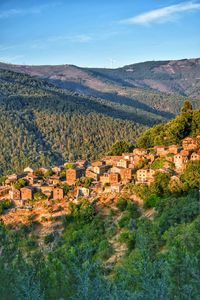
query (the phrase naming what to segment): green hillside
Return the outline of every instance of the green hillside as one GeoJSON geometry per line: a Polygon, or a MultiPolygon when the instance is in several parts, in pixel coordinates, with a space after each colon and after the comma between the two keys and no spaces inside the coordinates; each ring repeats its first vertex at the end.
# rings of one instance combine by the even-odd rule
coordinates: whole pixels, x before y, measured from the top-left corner
{"type": "Polygon", "coordinates": [[[94,158],[108,150],[111,144],[119,139],[124,139],[132,142],[145,127],[161,121],[165,119],[163,116],[153,113],[108,101],[98,98],[90,97],[66,90],[60,89],[44,81],[35,79],[27,75],[17,73],[10,71],[0,70],[0,173],[11,171],[19,171],[25,166],[30,163],[34,165],[40,164],[45,165],[60,163],[65,160],[82,157],[85,158],[94,158]]]}
{"type": "Polygon", "coordinates": [[[200,109],[192,110],[192,106],[190,102],[186,101],[182,109],[180,114],[175,118],[166,123],[159,124],[148,129],[141,135],[137,141],[137,146],[147,148],[159,145],[164,145],[179,144],[182,139],[188,136],[195,136],[200,134],[200,109]]]}

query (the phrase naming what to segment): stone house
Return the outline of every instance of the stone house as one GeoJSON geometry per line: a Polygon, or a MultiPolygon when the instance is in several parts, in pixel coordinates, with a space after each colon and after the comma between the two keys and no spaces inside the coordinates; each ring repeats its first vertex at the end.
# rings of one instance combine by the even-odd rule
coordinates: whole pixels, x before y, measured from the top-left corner
{"type": "Polygon", "coordinates": [[[114,166],[110,169],[110,173],[116,173],[121,174],[121,170],[125,168],[123,168],[118,166],[114,166]]]}
{"type": "Polygon", "coordinates": [[[186,150],[183,150],[181,151],[177,154],[174,156],[175,171],[178,173],[180,173],[184,171],[187,163],[189,159],[190,152],[186,150]]]}
{"type": "Polygon", "coordinates": [[[120,182],[120,175],[117,173],[106,173],[107,174],[103,174],[101,177],[100,175],[100,181],[103,185],[106,184],[116,184],[120,182]]]}
{"type": "Polygon", "coordinates": [[[117,162],[117,166],[120,167],[124,168],[128,168],[130,161],[125,159],[121,159],[117,162]]]}
{"type": "Polygon", "coordinates": [[[86,174],[85,172],[86,177],[92,178],[93,179],[97,181],[99,180],[100,176],[100,175],[93,172],[91,167],[88,167],[86,170],[86,174]]]}
{"type": "Polygon", "coordinates": [[[109,182],[111,185],[116,184],[118,184],[120,181],[120,175],[117,173],[109,173],[109,182]]]}
{"type": "Polygon", "coordinates": [[[63,167],[61,166],[54,166],[52,169],[53,173],[57,175],[63,170],[63,167]]]}
{"type": "Polygon", "coordinates": [[[109,174],[106,173],[106,174],[101,175],[100,178],[100,182],[103,184],[101,185],[109,184],[110,183],[110,179],[109,174]]]}
{"type": "Polygon", "coordinates": [[[68,169],[66,172],[66,183],[70,185],[74,184],[78,178],[80,178],[85,175],[85,169],[83,168],[74,168],[72,169],[68,169]]]}
{"type": "Polygon", "coordinates": [[[21,194],[20,190],[12,188],[9,192],[10,200],[20,200],[21,198],[21,194]]]}
{"type": "Polygon", "coordinates": [[[15,172],[14,174],[8,175],[5,181],[5,185],[11,185],[15,183],[15,180],[16,182],[18,178],[19,178],[17,174],[15,172]]]}
{"type": "Polygon", "coordinates": [[[24,170],[24,173],[31,173],[31,175],[34,171],[34,169],[28,166],[28,168],[27,166],[24,170]]]}
{"type": "Polygon", "coordinates": [[[200,142],[198,138],[186,137],[186,138],[182,140],[182,146],[184,150],[195,150],[199,145],[200,147],[200,142]]]}
{"type": "Polygon", "coordinates": [[[4,197],[4,196],[8,195],[9,192],[11,188],[8,186],[0,186],[0,197],[4,197]]]}
{"type": "Polygon", "coordinates": [[[92,167],[98,167],[102,166],[106,164],[104,160],[101,160],[97,161],[93,161],[91,164],[92,167]]]}
{"type": "Polygon", "coordinates": [[[53,200],[60,200],[64,198],[64,193],[63,189],[59,187],[55,187],[53,190],[53,200]]]}
{"type": "Polygon", "coordinates": [[[137,156],[144,156],[148,154],[148,150],[143,148],[136,148],[133,150],[133,154],[137,156]]]}
{"type": "Polygon", "coordinates": [[[127,183],[131,181],[132,180],[133,170],[134,169],[128,168],[123,168],[120,173],[121,179],[123,183],[127,183]]]}
{"type": "Polygon", "coordinates": [[[144,184],[144,183],[149,185],[154,182],[154,176],[156,173],[157,172],[153,169],[139,169],[136,173],[136,183],[139,184],[144,184]]]}
{"type": "Polygon", "coordinates": [[[60,183],[60,179],[58,175],[53,175],[49,177],[48,180],[49,184],[56,185],[60,183]]]}
{"type": "Polygon", "coordinates": [[[123,156],[106,156],[102,159],[105,161],[106,165],[116,166],[118,161],[121,159],[123,159],[123,156]]]}
{"type": "Polygon", "coordinates": [[[178,146],[174,144],[175,145],[172,145],[168,146],[168,152],[172,154],[177,154],[179,150],[179,147],[178,146]]]}
{"type": "Polygon", "coordinates": [[[200,160],[200,150],[196,151],[198,152],[194,152],[191,154],[191,158],[189,158],[193,161],[198,160],[200,160]]]}
{"type": "Polygon", "coordinates": [[[28,180],[30,185],[33,185],[37,183],[37,176],[32,173],[28,173],[26,177],[25,176],[26,180],[28,180]]]}
{"type": "Polygon", "coordinates": [[[123,153],[122,155],[124,160],[127,160],[131,163],[135,162],[134,161],[134,154],[132,153],[123,153]]]}
{"type": "Polygon", "coordinates": [[[94,173],[101,175],[102,175],[108,171],[110,167],[109,165],[102,165],[100,166],[95,166],[92,168],[94,173]]]}
{"type": "Polygon", "coordinates": [[[119,183],[117,184],[112,184],[110,187],[111,192],[121,193],[119,192],[121,192],[123,188],[123,184],[119,183]]]}
{"type": "Polygon", "coordinates": [[[77,160],[76,162],[76,166],[79,167],[81,167],[86,168],[89,164],[90,163],[86,160],[77,160]]]}
{"type": "Polygon", "coordinates": [[[77,199],[80,197],[89,197],[90,193],[90,190],[89,189],[84,187],[80,187],[79,189],[78,187],[76,198],[77,199]]]}
{"type": "Polygon", "coordinates": [[[40,191],[45,195],[46,195],[48,199],[52,198],[53,194],[53,191],[54,187],[53,186],[45,185],[40,187],[40,191]]]}
{"type": "Polygon", "coordinates": [[[169,147],[167,146],[161,145],[163,146],[154,146],[154,149],[156,153],[159,157],[165,157],[169,152],[169,147]]]}
{"type": "Polygon", "coordinates": [[[42,174],[44,174],[49,171],[50,171],[50,168],[44,167],[40,167],[39,170],[42,174]]]}
{"type": "Polygon", "coordinates": [[[108,185],[107,185],[102,188],[104,193],[120,193],[123,188],[123,185],[119,183],[118,184],[108,185]]]}
{"type": "Polygon", "coordinates": [[[24,187],[20,189],[21,195],[21,199],[24,200],[32,200],[33,198],[33,188],[31,187],[24,187]]]}

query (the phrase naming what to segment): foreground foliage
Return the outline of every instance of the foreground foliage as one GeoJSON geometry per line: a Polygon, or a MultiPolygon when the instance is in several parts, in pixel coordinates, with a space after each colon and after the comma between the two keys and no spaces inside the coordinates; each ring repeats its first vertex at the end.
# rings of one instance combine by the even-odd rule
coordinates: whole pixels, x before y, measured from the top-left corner
{"type": "Polygon", "coordinates": [[[198,190],[192,190],[179,196],[170,195],[162,197],[156,205],[156,215],[154,220],[142,218],[137,206],[128,200],[121,198],[117,205],[122,215],[117,224],[122,231],[119,241],[121,243],[127,243],[128,251],[119,264],[110,269],[106,268],[105,263],[112,254],[112,248],[109,242],[116,229],[113,223],[114,214],[104,217],[97,211],[95,202],[91,204],[85,200],[80,204],[71,206],[71,213],[63,221],[64,230],[61,237],[52,236],[45,239],[46,248],[42,249],[38,246],[34,228],[38,225],[33,222],[31,226],[22,226],[16,231],[1,224],[0,231],[0,245],[1,249],[0,264],[0,281],[10,283],[0,285],[0,294],[3,300],[48,299],[128,299],[198,299],[200,292],[200,267],[200,207],[198,190]]]}

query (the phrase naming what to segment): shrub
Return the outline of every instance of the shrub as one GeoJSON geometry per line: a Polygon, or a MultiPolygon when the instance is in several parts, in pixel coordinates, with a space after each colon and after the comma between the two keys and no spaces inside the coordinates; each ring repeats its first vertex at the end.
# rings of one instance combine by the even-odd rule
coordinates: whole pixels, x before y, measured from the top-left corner
{"type": "Polygon", "coordinates": [[[128,227],[129,225],[130,219],[130,215],[128,214],[126,214],[122,216],[118,223],[118,224],[120,228],[128,227]]]}
{"type": "Polygon", "coordinates": [[[11,207],[12,205],[11,201],[9,200],[4,200],[0,201],[0,215],[3,214],[4,210],[5,210],[11,207]]]}
{"type": "Polygon", "coordinates": [[[127,200],[123,198],[119,198],[116,205],[117,207],[120,211],[124,211],[126,209],[127,205],[127,200]]]}
{"type": "Polygon", "coordinates": [[[158,203],[160,199],[161,198],[156,195],[156,194],[152,194],[145,200],[144,204],[144,208],[150,208],[155,207],[158,203]]]}
{"type": "Polygon", "coordinates": [[[54,234],[52,233],[47,235],[44,237],[44,243],[47,244],[52,243],[54,240],[54,234]]]}

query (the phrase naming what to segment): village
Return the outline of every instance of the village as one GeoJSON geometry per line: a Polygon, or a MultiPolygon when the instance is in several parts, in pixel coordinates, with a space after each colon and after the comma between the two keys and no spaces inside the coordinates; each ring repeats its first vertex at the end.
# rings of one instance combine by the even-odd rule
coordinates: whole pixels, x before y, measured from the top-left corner
{"type": "Polygon", "coordinates": [[[62,166],[55,166],[51,168],[42,167],[36,170],[30,167],[26,167],[21,174],[12,174],[7,176],[2,186],[0,186],[0,199],[10,199],[15,207],[30,207],[26,204],[36,198],[50,200],[57,200],[76,201],[82,197],[90,199],[94,199],[99,195],[105,193],[118,193],[122,192],[124,187],[129,183],[149,185],[153,183],[155,174],[159,172],[164,173],[169,173],[172,179],[180,176],[184,170],[189,160],[200,160],[200,135],[194,138],[188,137],[182,140],[182,145],[159,146],[149,149],[135,148],[132,153],[124,153],[120,156],[106,156],[99,160],[90,162],[85,160],[78,160],[75,162],[68,162],[62,166]]]}

